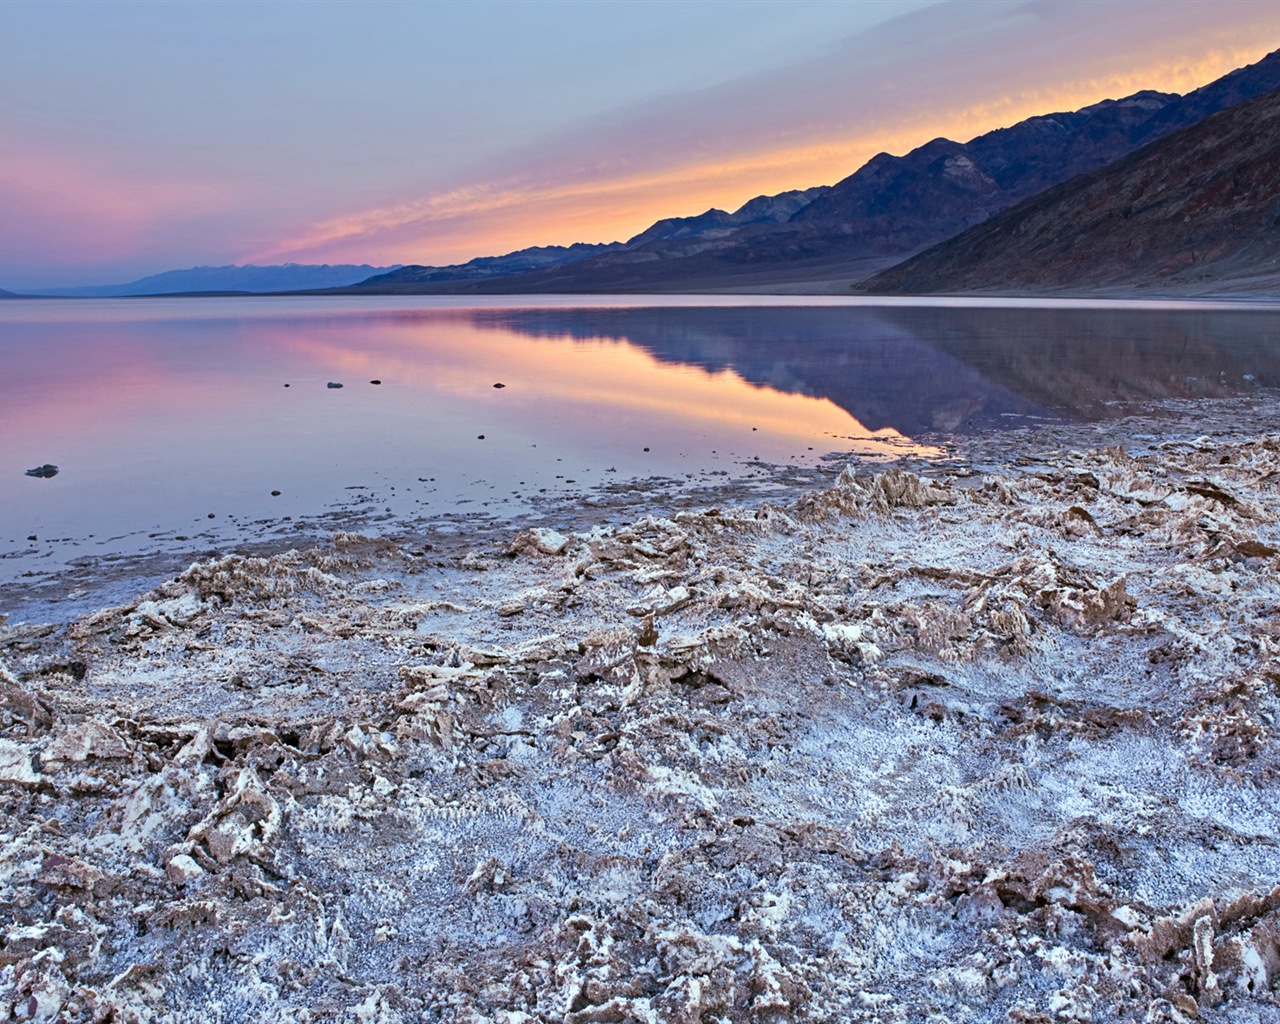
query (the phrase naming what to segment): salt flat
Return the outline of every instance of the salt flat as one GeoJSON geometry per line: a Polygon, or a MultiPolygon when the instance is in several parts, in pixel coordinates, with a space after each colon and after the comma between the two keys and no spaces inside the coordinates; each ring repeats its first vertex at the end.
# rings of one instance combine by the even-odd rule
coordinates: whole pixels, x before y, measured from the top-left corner
{"type": "MultiPolygon", "coordinates": [[[[64,624],[6,623],[3,632],[0,895],[5,902],[2,1008],[21,1019],[490,1021],[901,1020],[1259,1020],[1275,1014],[1280,959],[1278,674],[1280,437],[1239,429],[1192,437],[1186,418],[1150,422],[1144,442],[1089,444],[1135,425],[1009,438],[927,478],[898,467],[840,479],[793,500],[639,515],[631,523],[498,533],[450,546],[340,534],[314,549],[200,561],[156,589],[64,624]]],[[[1220,417],[1274,423],[1266,396],[1220,417]]]]}

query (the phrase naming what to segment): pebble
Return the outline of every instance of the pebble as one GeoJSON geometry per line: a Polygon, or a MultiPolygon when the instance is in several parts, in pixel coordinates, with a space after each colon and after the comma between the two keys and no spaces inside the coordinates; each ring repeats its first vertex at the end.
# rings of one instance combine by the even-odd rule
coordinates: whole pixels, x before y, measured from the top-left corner
{"type": "Polygon", "coordinates": [[[166,874],[170,881],[176,884],[184,884],[202,876],[206,873],[191,856],[186,854],[178,854],[171,859],[166,867],[166,874]]]}
{"type": "Polygon", "coordinates": [[[326,386],[329,389],[340,389],[344,386],[342,383],[334,382],[328,382],[326,386]]]}

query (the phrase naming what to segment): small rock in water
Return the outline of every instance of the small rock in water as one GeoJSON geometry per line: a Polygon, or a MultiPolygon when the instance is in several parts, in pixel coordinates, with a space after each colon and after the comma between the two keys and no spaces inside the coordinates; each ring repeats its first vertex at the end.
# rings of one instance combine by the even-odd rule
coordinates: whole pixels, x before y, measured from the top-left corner
{"type": "Polygon", "coordinates": [[[505,383],[498,382],[491,385],[496,389],[502,389],[506,387],[505,383]]]}
{"type": "Polygon", "coordinates": [[[291,386],[289,383],[285,383],[283,386],[283,387],[288,388],[291,386]]]}
{"type": "Polygon", "coordinates": [[[382,385],[382,381],[379,379],[373,379],[368,382],[372,385],[382,385]]]}
{"type": "Polygon", "coordinates": [[[343,383],[333,382],[328,382],[326,387],[330,389],[339,389],[343,387],[343,383]]]}
{"type": "Polygon", "coordinates": [[[38,536],[34,534],[26,536],[28,541],[38,541],[38,536]]]}
{"type": "Polygon", "coordinates": [[[276,496],[280,496],[282,492],[278,490],[272,490],[271,492],[271,496],[276,497],[276,496]]]}
{"type": "Polygon", "coordinates": [[[206,518],[213,519],[217,516],[213,513],[209,513],[206,518]]]}
{"type": "Polygon", "coordinates": [[[485,440],[485,435],[482,434],[477,436],[477,439],[481,440],[485,440]]]}
{"type": "Polygon", "coordinates": [[[56,475],[59,471],[58,466],[51,464],[45,464],[38,467],[27,470],[25,475],[30,477],[45,478],[50,478],[56,475]]]}

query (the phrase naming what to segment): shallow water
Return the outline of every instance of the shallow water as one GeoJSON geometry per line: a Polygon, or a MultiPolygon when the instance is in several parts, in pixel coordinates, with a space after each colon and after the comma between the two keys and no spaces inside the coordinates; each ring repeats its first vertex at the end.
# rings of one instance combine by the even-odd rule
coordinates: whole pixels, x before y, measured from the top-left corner
{"type": "Polygon", "coordinates": [[[662,489],[758,475],[760,463],[812,465],[831,452],[852,459],[947,458],[947,442],[961,434],[1056,418],[1093,419],[1165,397],[1222,397],[1280,382],[1280,310],[1184,303],[918,302],[734,296],[557,298],[189,299],[0,302],[0,579],[70,555],[139,550],[202,535],[245,536],[345,506],[395,519],[471,511],[516,516],[546,496],[584,494],[636,480],[662,489]],[[52,479],[27,478],[25,470],[47,463],[60,467],[52,479]]]}

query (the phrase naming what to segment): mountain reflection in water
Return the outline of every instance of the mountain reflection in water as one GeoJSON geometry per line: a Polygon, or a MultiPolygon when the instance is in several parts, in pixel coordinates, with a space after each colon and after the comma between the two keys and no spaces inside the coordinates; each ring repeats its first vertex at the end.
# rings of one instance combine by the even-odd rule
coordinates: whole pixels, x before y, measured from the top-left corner
{"type": "Polygon", "coordinates": [[[547,338],[624,341],[643,348],[661,361],[697,366],[712,371],[731,369],[751,384],[831,400],[870,430],[892,428],[909,437],[936,433],[966,433],[1048,417],[1090,421],[1121,414],[1136,404],[1172,398],[1226,397],[1280,382],[1280,312],[1245,310],[898,307],[806,308],[678,308],[484,309],[466,313],[476,326],[547,338]]]}
{"type": "Polygon", "coordinates": [[[869,460],[954,458],[946,436],[1062,418],[1098,420],[1152,399],[1221,397],[1280,383],[1280,309],[1064,308],[1053,306],[858,305],[827,299],[590,296],[565,299],[214,299],[41,301],[0,304],[0,579],[54,560],[62,544],[98,550],[186,543],[209,546],[267,530],[292,531],[307,517],[338,510],[356,521],[404,522],[444,515],[525,516],[553,501],[630,494],[638,500],[733,481],[737,493],[805,484],[807,470],[869,460]],[[45,463],[60,467],[56,478],[27,475],[45,463]]]}

